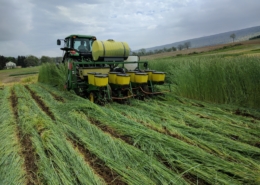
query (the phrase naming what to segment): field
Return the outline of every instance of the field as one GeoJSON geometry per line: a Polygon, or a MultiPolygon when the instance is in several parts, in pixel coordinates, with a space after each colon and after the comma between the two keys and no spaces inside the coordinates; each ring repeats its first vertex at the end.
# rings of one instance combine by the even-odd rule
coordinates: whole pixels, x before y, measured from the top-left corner
{"type": "Polygon", "coordinates": [[[32,78],[37,78],[40,66],[37,67],[23,68],[10,69],[6,70],[0,70],[0,86],[3,85],[8,85],[12,84],[19,83],[24,79],[29,77],[32,78]]]}
{"type": "Polygon", "coordinates": [[[229,53],[221,53],[213,56],[209,53],[198,56],[193,55],[162,59],[150,60],[150,65],[155,69],[167,72],[167,81],[172,83],[172,91],[161,98],[150,98],[143,101],[132,99],[130,105],[112,103],[101,106],[97,105],[70,92],[60,90],[64,68],[56,68],[46,65],[39,69],[40,76],[49,66],[52,70],[48,73],[57,76],[47,79],[45,75],[38,78],[44,83],[33,83],[29,80],[11,85],[5,84],[0,90],[0,131],[0,184],[120,184],[150,184],[203,184],[260,184],[260,105],[259,94],[260,90],[259,57],[254,55],[250,56],[230,55],[235,51],[231,48],[229,53]]]}

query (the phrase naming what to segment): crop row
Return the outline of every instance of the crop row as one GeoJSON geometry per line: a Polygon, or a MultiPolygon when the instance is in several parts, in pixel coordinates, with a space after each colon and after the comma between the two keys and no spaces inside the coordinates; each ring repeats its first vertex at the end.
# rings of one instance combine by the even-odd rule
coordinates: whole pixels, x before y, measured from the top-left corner
{"type": "Polygon", "coordinates": [[[255,184],[259,183],[258,175],[260,171],[259,126],[260,120],[257,112],[240,110],[227,106],[223,107],[205,103],[197,102],[171,95],[165,97],[167,101],[148,100],[144,101],[133,100],[131,105],[110,104],[102,107],[96,105],[71,93],[63,92],[42,84],[33,84],[28,86],[17,85],[12,89],[8,87],[0,91],[1,97],[0,101],[2,114],[0,127],[5,133],[0,136],[2,143],[0,153],[0,182],[18,184],[198,184],[255,184]]]}
{"type": "Polygon", "coordinates": [[[84,101],[83,108],[81,105],[77,105],[81,98],[75,96],[69,97],[70,101],[69,102],[66,98],[64,103],[58,101],[54,101],[53,95],[42,91],[42,88],[33,85],[29,87],[45,100],[46,105],[53,111],[56,119],[61,121],[60,125],[66,133],[68,137],[81,145],[85,146],[89,151],[105,163],[105,165],[119,174],[127,184],[177,184],[187,184],[176,172],[174,172],[158,161],[153,157],[145,154],[141,150],[126,143],[122,139],[115,137],[108,132],[104,132],[93,123],[80,109],[84,108],[86,112],[90,109],[97,110],[100,108],[88,101],[84,101]]]}
{"type": "MultiPolygon", "coordinates": [[[[67,100],[62,105],[49,103],[49,105],[53,111],[59,110],[59,114],[71,121],[69,131],[78,125],[72,126],[72,123],[79,122],[79,117],[83,116],[81,128],[86,129],[89,123],[106,133],[115,138],[121,138],[124,142],[133,146],[146,155],[155,159],[173,173],[179,174],[177,180],[183,179],[190,183],[198,181],[206,183],[241,184],[239,183],[258,182],[257,175],[259,172],[259,157],[260,151],[257,145],[258,134],[255,128],[259,127],[259,124],[252,123],[252,118],[245,118],[231,114],[230,112],[211,106],[207,103],[208,108],[201,106],[195,106],[200,110],[190,119],[190,106],[179,104],[173,107],[169,101],[161,102],[151,100],[146,102],[134,101],[132,106],[113,104],[106,107],[99,107],[90,103],[90,102],[66,93],[61,96],[67,100]],[[233,135],[233,130],[239,131],[243,134],[244,128],[240,125],[248,126],[248,131],[247,136],[251,139],[242,138],[241,140],[233,135]],[[223,121],[224,135],[219,131],[215,132],[214,129],[223,121]],[[219,120],[205,119],[207,111],[219,120]],[[67,112],[72,112],[76,114],[74,120],[67,112]],[[198,128],[191,127],[190,123],[186,125],[187,120],[198,127],[198,128]],[[175,114],[172,112],[179,108],[180,113],[175,114]],[[182,120],[175,119],[181,115],[184,115],[182,120]],[[239,122],[238,126],[230,121],[231,120],[239,122]],[[225,112],[223,118],[218,115],[225,112]],[[231,140],[230,135],[236,138],[231,140]]],[[[51,96],[46,94],[44,95],[37,85],[31,87],[48,102],[51,102],[51,96]]],[[[82,133],[83,131],[77,132],[76,129],[74,135],[82,133]]],[[[258,119],[254,119],[254,122],[260,123],[258,119]]],[[[56,91],[52,89],[49,91],[56,91]]]]}

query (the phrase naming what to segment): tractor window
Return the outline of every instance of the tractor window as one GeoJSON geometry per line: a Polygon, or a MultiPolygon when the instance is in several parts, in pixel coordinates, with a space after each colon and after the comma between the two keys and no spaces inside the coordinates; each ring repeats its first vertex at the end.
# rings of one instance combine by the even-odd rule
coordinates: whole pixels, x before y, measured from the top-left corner
{"type": "Polygon", "coordinates": [[[71,44],[70,46],[71,41],[70,43],[71,39],[66,39],[64,43],[64,46],[68,48],[70,48],[71,44]]]}
{"type": "Polygon", "coordinates": [[[74,49],[76,49],[80,51],[81,52],[91,52],[92,50],[92,40],[87,39],[83,39],[77,38],[78,39],[74,39],[74,49]]]}

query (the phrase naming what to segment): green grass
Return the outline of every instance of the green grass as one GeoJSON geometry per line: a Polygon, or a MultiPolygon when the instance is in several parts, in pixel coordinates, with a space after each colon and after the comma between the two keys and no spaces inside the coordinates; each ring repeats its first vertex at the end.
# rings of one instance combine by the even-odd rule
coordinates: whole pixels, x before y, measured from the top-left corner
{"type": "Polygon", "coordinates": [[[0,91],[0,110],[1,114],[0,119],[0,128],[1,132],[0,137],[1,142],[0,147],[0,180],[1,184],[26,184],[26,180],[25,177],[26,173],[24,169],[23,158],[21,155],[22,147],[19,142],[17,124],[13,112],[10,100],[11,92],[11,88],[7,87],[0,91]]]}
{"type": "Polygon", "coordinates": [[[38,74],[38,72],[25,72],[23,73],[16,73],[8,75],[10,76],[16,76],[25,75],[34,74],[38,74]]]}
{"type": "Polygon", "coordinates": [[[226,58],[226,55],[219,55],[217,56],[191,57],[168,59],[164,59],[151,61],[150,67],[159,71],[165,71],[174,85],[175,93],[177,95],[189,98],[205,101],[228,104],[234,104],[247,107],[260,108],[260,98],[258,95],[260,91],[260,57],[244,57],[246,56],[230,57],[226,58]]]}
{"type": "Polygon", "coordinates": [[[39,82],[55,86],[58,86],[59,89],[63,89],[65,84],[67,80],[67,64],[61,64],[57,66],[56,64],[51,63],[47,63],[42,65],[39,71],[39,75],[38,80],[39,82]]]}
{"type": "Polygon", "coordinates": [[[162,179],[158,182],[157,170],[156,166],[162,169],[158,162],[167,166],[173,173],[177,173],[179,176],[170,178],[174,181],[179,180],[184,180],[192,184],[196,178],[199,183],[206,182],[210,184],[255,184],[259,183],[258,175],[260,168],[259,158],[260,150],[256,147],[259,143],[259,122],[256,118],[252,123],[253,116],[260,119],[260,114],[255,111],[247,109],[241,109],[242,112],[247,111],[248,115],[252,115],[252,117],[244,117],[234,114],[239,107],[233,106],[223,106],[187,99],[170,94],[166,96],[166,101],[149,100],[145,101],[132,100],[130,105],[121,105],[116,103],[110,104],[104,107],[100,107],[86,100],[66,92],[61,92],[56,89],[45,86],[42,88],[37,85],[29,85],[45,102],[55,115],[62,123],[64,130],[69,136],[78,138],[83,144],[97,155],[101,159],[106,161],[110,168],[116,170],[120,175],[126,173],[122,167],[126,165],[140,174],[139,181],[131,175],[135,174],[129,171],[124,178],[131,184],[149,183],[150,181],[143,181],[147,177],[160,184],[170,177],[166,174],[161,177],[162,179]],[[58,94],[64,98],[64,103],[59,102],[55,102],[51,94],[46,93],[46,89],[53,93],[58,94]],[[145,164],[138,162],[138,156],[142,155],[142,160],[155,165],[149,167],[150,174],[146,171],[148,167],[145,164]],[[115,138],[116,135],[129,138],[132,144],[128,144],[115,138]],[[98,120],[100,124],[98,127],[90,123],[90,119],[98,120]],[[108,127],[111,132],[102,133],[103,127],[108,127]],[[116,159],[117,165],[112,161],[116,159]],[[131,161],[130,164],[125,161],[131,161]]]}
{"type": "Polygon", "coordinates": [[[0,76],[1,74],[5,74],[7,73],[9,75],[15,73],[29,73],[37,71],[40,69],[40,66],[38,66],[34,67],[22,68],[8,69],[0,70],[0,76]]]}
{"type": "Polygon", "coordinates": [[[4,131],[1,137],[2,143],[0,153],[0,181],[16,184],[25,184],[31,177],[33,182],[41,184],[106,184],[104,175],[97,174],[97,171],[111,170],[114,175],[111,179],[118,179],[128,184],[252,184],[259,184],[260,160],[259,126],[260,115],[259,111],[231,105],[219,105],[181,97],[171,93],[167,94],[164,101],[159,101],[155,99],[148,99],[141,101],[132,99],[130,105],[125,105],[113,103],[101,107],[69,92],[59,90],[49,85],[39,83],[31,84],[26,88],[22,85],[14,85],[13,89],[17,97],[17,106],[13,107],[9,98],[11,94],[11,87],[6,87],[0,91],[0,95],[1,110],[3,114],[0,118],[0,128],[4,131]],[[29,155],[36,166],[33,175],[28,177],[29,167],[23,168],[25,155],[29,155]],[[32,147],[25,146],[22,138],[27,138],[32,147]],[[90,152],[91,159],[84,156],[86,150],[90,152]],[[98,170],[90,164],[90,160],[99,166],[98,170]],[[38,98],[32,97],[31,92],[35,93],[38,98]],[[20,133],[20,137],[16,137],[18,129],[20,133]],[[13,110],[17,112],[16,120],[13,110]],[[26,154],[23,150],[31,151],[26,154]],[[79,144],[84,151],[79,149],[79,144]]]}
{"type": "Polygon", "coordinates": [[[40,68],[40,66],[36,66],[38,67],[21,68],[10,69],[0,70],[0,86],[2,82],[3,85],[7,84],[18,83],[19,83],[21,79],[25,76],[29,76],[28,77],[32,76],[37,75],[36,73],[40,68]]]}

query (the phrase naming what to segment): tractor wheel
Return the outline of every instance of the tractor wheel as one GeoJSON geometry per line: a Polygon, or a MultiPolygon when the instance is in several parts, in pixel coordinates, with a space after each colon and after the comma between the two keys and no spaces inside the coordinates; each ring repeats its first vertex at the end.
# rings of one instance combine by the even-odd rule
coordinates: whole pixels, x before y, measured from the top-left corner
{"type": "Polygon", "coordinates": [[[94,97],[94,93],[92,91],[89,95],[89,100],[94,103],[95,99],[94,97]]]}

